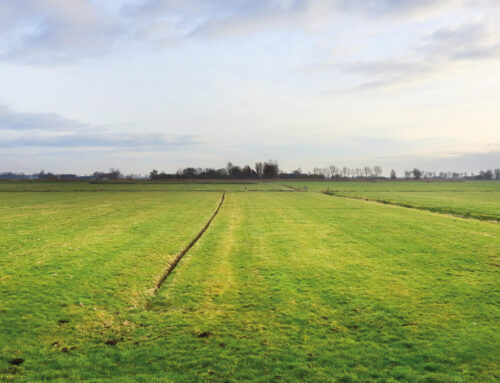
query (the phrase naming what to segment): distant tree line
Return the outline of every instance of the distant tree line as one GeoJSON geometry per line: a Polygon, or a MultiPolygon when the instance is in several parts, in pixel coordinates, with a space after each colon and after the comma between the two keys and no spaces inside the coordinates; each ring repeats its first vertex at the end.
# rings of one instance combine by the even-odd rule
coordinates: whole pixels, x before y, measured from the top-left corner
{"type": "Polygon", "coordinates": [[[492,179],[500,180],[500,168],[484,170],[482,170],[477,174],[473,173],[461,172],[444,171],[438,172],[432,172],[424,171],[417,168],[411,170],[404,170],[404,179],[425,179],[448,180],[494,180],[492,179]]]}
{"type": "Polygon", "coordinates": [[[123,175],[118,169],[111,168],[109,172],[97,171],[90,175],[79,175],[71,173],[65,173],[57,174],[50,172],[46,172],[43,170],[38,173],[30,174],[10,172],[6,172],[0,173],[0,179],[23,180],[33,179],[44,180],[92,180],[99,181],[125,179],[145,179],[146,177],[136,174],[123,175]]]}
{"type": "MultiPolygon", "coordinates": [[[[257,162],[252,168],[249,164],[241,167],[229,162],[222,168],[199,168],[189,167],[180,169],[174,173],[167,173],[156,170],[151,171],[148,177],[135,174],[124,175],[117,169],[112,168],[107,172],[97,171],[90,175],[80,176],[71,173],[63,174],[56,174],[42,170],[38,173],[27,175],[23,173],[7,172],[0,173],[0,179],[29,179],[52,180],[86,180],[101,181],[127,179],[171,180],[180,179],[220,179],[252,180],[265,179],[314,179],[318,180],[333,179],[388,179],[382,176],[382,169],[379,165],[353,168],[332,166],[316,168],[311,172],[304,173],[300,168],[288,173],[280,170],[278,161],[269,160],[262,162],[257,162]]],[[[402,178],[406,179],[447,180],[500,180],[500,168],[484,170],[477,173],[443,171],[439,172],[430,172],[415,168],[411,170],[405,170],[402,178]]],[[[392,169],[389,175],[389,179],[398,179],[396,171],[392,169]]]]}
{"type": "Polygon", "coordinates": [[[330,165],[330,166],[322,168],[313,168],[313,174],[325,179],[331,179],[352,178],[356,179],[367,178],[382,178],[382,169],[380,166],[376,165],[372,167],[368,166],[360,167],[356,168],[342,167],[338,167],[334,165],[330,165]]]}
{"type": "Polygon", "coordinates": [[[150,175],[150,179],[154,180],[171,179],[263,179],[261,178],[268,179],[278,178],[281,174],[278,162],[273,160],[271,160],[264,162],[257,162],[253,169],[249,164],[241,167],[228,162],[226,167],[217,169],[213,168],[200,168],[188,167],[183,169],[179,169],[176,173],[171,173],[159,172],[156,170],[151,171],[150,175]]]}

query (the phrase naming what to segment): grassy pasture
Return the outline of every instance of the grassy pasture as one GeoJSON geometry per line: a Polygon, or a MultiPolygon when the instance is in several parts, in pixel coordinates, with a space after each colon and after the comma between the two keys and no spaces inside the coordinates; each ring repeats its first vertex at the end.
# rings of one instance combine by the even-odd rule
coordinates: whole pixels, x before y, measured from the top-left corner
{"type": "Polygon", "coordinates": [[[318,191],[322,192],[327,190],[343,192],[435,192],[439,193],[448,192],[500,192],[500,182],[494,181],[458,181],[454,182],[442,181],[422,181],[402,180],[392,181],[388,180],[380,181],[377,180],[373,181],[352,180],[346,181],[341,180],[335,181],[294,181],[282,180],[284,181],[274,181],[281,185],[290,186],[301,190],[305,186],[311,191],[318,191]]]}
{"type": "Polygon", "coordinates": [[[112,324],[123,323],[123,313],[138,305],[142,305],[170,259],[174,257],[204,225],[206,218],[218,204],[221,193],[0,193],[0,220],[1,224],[0,249],[0,352],[3,365],[8,358],[24,355],[27,360],[26,367],[41,354],[48,352],[59,354],[78,345],[80,336],[85,343],[108,336],[112,324]],[[76,337],[67,337],[74,332],[76,337]]]}
{"type": "Polygon", "coordinates": [[[500,220],[500,186],[498,191],[484,192],[444,192],[440,193],[432,192],[340,192],[339,195],[344,195],[352,197],[361,198],[387,203],[445,213],[455,214],[467,217],[489,220],[500,220]]]}
{"type": "Polygon", "coordinates": [[[216,207],[222,193],[115,193],[0,193],[0,381],[106,381],[127,382],[268,381],[365,382],[369,381],[458,382],[492,382],[500,380],[498,357],[500,351],[499,306],[500,226],[496,223],[476,221],[412,209],[314,193],[227,193],[223,207],[204,235],[185,256],[154,298],[149,291],[168,261],[195,236],[216,207]],[[16,357],[26,359],[21,366],[11,366],[8,361],[16,357]]]}
{"type": "Polygon", "coordinates": [[[341,196],[369,199],[376,201],[410,207],[480,219],[500,220],[500,182],[494,181],[439,182],[414,182],[410,181],[400,182],[315,182],[303,183],[296,181],[283,184],[302,189],[306,186],[308,191],[329,191],[341,196]]]}
{"type": "Polygon", "coordinates": [[[117,192],[124,191],[132,192],[149,191],[224,191],[269,190],[286,190],[288,189],[276,183],[252,181],[224,182],[207,180],[195,182],[186,182],[178,181],[174,182],[166,181],[109,181],[96,182],[86,181],[38,181],[34,180],[24,181],[4,181],[0,180],[0,192],[50,192],[73,191],[84,192],[113,191],[117,192]]]}

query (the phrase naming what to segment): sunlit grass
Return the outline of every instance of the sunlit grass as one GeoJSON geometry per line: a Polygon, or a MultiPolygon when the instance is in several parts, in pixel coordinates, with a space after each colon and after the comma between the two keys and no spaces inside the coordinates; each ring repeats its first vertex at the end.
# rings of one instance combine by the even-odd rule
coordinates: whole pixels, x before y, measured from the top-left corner
{"type": "Polygon", "coordinates": [[[78,380],[127,382],[204,381],[335,381],[494,382],[500,377],[498,364],[500,311],[499,306],[500,225],[493,223],[469,220],[418,210],[324,195],[319,193],[255,193],[227,193],[225,203],[206,233],[182,260],[154,298],[147,291],[163,264],[195,235],[215,208],[221,193],[82,193],[34,193],[2,197],[1,212],[8,235],[2,238],[0,322],[2,327],[0,379],[16,381],[74,381],[78,380]],[[15,357],[26,359],[20,367],[8,364],[15,357]],[[38,259],[46,262],[34,268],[38,259]]]}

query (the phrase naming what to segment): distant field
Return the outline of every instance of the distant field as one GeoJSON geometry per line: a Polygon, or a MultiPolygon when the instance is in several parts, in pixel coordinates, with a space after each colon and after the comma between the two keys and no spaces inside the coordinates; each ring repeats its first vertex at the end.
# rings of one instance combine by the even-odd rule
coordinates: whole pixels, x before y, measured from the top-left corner
{"type": "Polygon", "coordinates": [[[39,192],[82,191],[234,191],[257,190],[284,190],[288,189],[275,183],[268,183],[255,181],[227,182],[214,181],[194,182],[167,182],[137,181],[125,182],[127,181],[106,181],[100,182],[78,181],[0,181],[0,192],[28,192],[41,191],[39,192]]]}
{"type": "Polygon", "coordinates": [[[328,190],[350,192],[366,192],[370,191],[383,192],[479,192],[500,192],[500,182],[494,181],[459,181],[455,182],[441,181],[408,181],[404,180],[392,181],[341,181],[290,181],[284,180],[282,181],[273,181],[278,184],[293,187],[299,189],[303,189],[305,185],[308,191],[326,191],[328,190]]]}
{"type": "MultiPolygon", "coordinates": [[[[206,232],[180,262],[154,297],[151,291],[171,259],[193,239],[217,207],[223,192],[86,192],[0,193],[0,381],[26,382],[53,381],[174,382],[306,381],[311,382],[495,382],[500,380],[499,354],[500,350],[500,228],[498,224],[312,192],[271,192],[278,188],[269,183],[251,185],[262,192],[227,191],[224,204],[206,232]],[[23,358],[24,364],[11,365],[13,358],[23,358]]],[[[450,192],[452,184],[447,184],[449,195],[462,195],[477,207],[474,189],[450,192]]],[[[403,194],[398,183],[387,183],[384,187],[395,187],[394,195],[403,194]]],[[[321,190],[319,184],[309,183],[309,190],[321,190]]],[[[495,190],[475,192],[495,196],[495,190]]],[[[495,183],[478,184],[478,191],[495,183]]],[[[416,195],[437,192],[412,192],[416,195]]]]}
{"type": "Polygon", "coordinates": [[[500,220],[500,182],[494,181],[439,182],[415,182],[409,181],[395,182],[304,182],[296,181],[282,184],[304,190],[304,186],[310,191],[329,191],[339,195],[376,200],[380,202],[389,203],[439,212],[460,215],[468,217],[484,219],[500,220]]]}

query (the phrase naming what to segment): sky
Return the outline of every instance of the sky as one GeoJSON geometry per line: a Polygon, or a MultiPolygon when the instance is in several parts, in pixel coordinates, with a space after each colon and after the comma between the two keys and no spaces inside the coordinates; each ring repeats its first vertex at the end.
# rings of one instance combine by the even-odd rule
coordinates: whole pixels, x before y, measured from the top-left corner
{"type": "Polygon", "coordinates": [[[86,174],[117,167],[124,173],[148,174],[152,169],[175,171],[181,167],[223,167],[229,161],[240,166],[270,159],[278,160],[283,171],[328,166],[381,166],[386,176],[393,167],[398,172],[416,167],[429,171],[445,170],[475,172],[500,165],[500,0],[54,0],[0,0],[0,171],[73,173],[86,174]]]}

